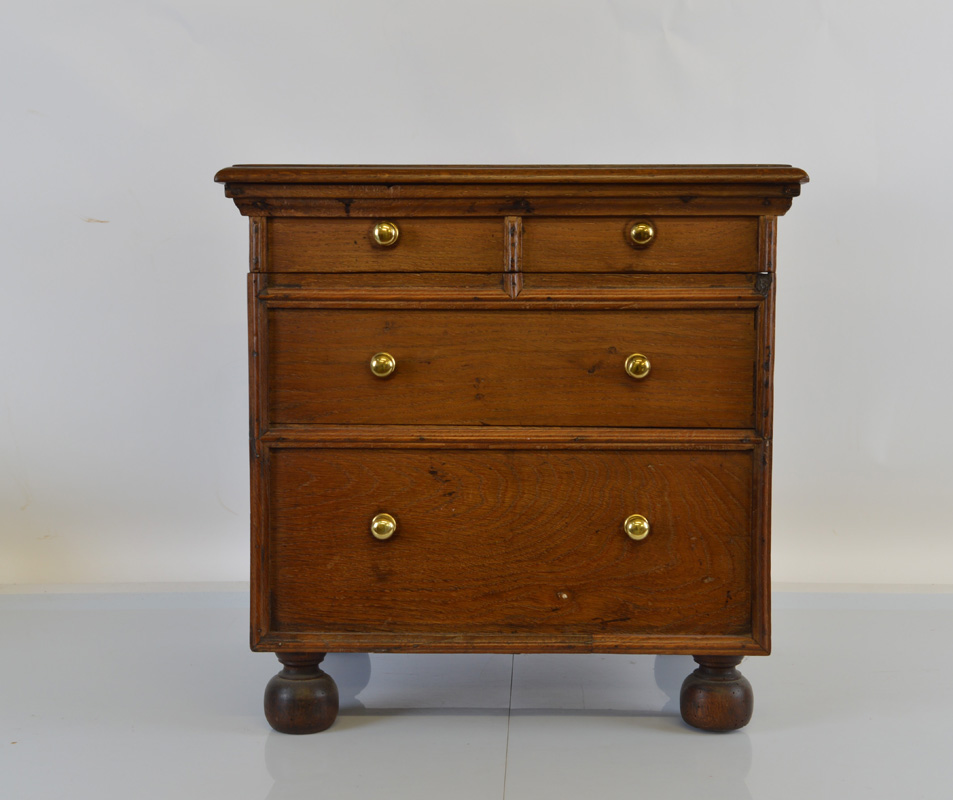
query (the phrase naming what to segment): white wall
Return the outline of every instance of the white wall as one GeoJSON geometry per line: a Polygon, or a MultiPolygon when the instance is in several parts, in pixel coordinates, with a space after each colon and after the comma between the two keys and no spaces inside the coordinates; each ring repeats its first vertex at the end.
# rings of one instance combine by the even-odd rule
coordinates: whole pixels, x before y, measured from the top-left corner
{"type": "Polygon", "coordinates": [[[247,481],[245,339],[246,222],[211,179],[216,169],[234,163],[790,163],[808,170],[813,180],[779,225],[774,574],[779,581],[953,582],[951,374],[951,94],[953,3],[741,0],[730,2],[495,0],[491,2],[257,2],[64,0],[11,4],[0,32],[2,178],[0,332],[0,582],[70,582],[240,580],[247,576],[247,481]]]}

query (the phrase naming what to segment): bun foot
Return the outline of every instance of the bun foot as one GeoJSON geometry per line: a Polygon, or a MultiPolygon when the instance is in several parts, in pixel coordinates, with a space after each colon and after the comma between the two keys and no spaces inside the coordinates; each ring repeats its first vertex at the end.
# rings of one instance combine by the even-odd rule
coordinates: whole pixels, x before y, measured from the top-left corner
{"type": "Polygon", "coordinates": [[[753,693],[750,683],[735,667],[742,661],[742,657],[732,656],[695,656],[695,660],[700,666],[684,680],[680,695],[680,711],[685,722],[692,726],[703,730],[720,732],[739,729],[750,721],[753,709],[753,693]]]}
{"type": "Polygon", "coordinates": [[[338,690],[334,680],[320,669],[319,665],[325,657],[325,653],[278,653],[277,656],[284,668],[268,682],[264,696],[264,709],[267,720],[276,731],[291,734],[308,734],[323,731],[330,727],[336,719],[339,706],[338,690]]]}

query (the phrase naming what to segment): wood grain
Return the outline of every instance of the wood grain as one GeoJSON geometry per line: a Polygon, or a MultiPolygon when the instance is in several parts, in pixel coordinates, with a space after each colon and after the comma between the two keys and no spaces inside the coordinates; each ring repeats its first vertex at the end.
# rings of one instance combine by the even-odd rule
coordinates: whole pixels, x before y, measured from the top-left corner
{"type": "Polygon", "coordinates": [[[265,715],[272,727],[279,732],[289,734],[307,734],[320,732],[330,727],[336,719],[339,708],[339,696],[336,684],[319,666],[326,653],[279,652],[278,657],[284,667],[267,685],[264,698],[265,715]]]}
{"type": "MultiPolygon", "coordinates": [[[[456,273],[435,273],[273,273],[264,275],[260,297],[272,306],[319,307],[378,307],[412,308],[422,304],[438,304],[442,307],[480,307],[485,304],[509,308],[506,274],[456,273]]],[[[547,307],[567,306],[574,307],[589,303],[628,308],[678,303],[685,307],[750,307],[764,303],[764,295],[756,286],[756,275],[752,273],[675,274],[671,273],[520,273],[519,304],[547,307]]]]}
{"type": "Polygon", "coordinates": [[[703,730],[721,732],[736,730],[745,726],[750,721],[753,710],[753,692],[749,682],[736,668],[742,659],[738,657],[722,656],[695,656],[699,667],[685,679],[680,692],[680,711],[685,722],[692,726],[703,730]]]}
{"type": "Polygon", "coordinates": [[[777,216],[760,216],[758,222],[758,259],[759,263],[758,270],[762,272],[774,272],[775,268],[776,244],[777,216]]]}
{"type": "Polygon", "coordinates": [[[750,631],[750,545],[751,453],[599,452],[332,450],[283,449],[270,454],[271,631],[383,632],[446,631],[568,634],[595,630],[604,632],[742,635],[750,631]],[[648,538],[636,543],[624,535],[621,522],[631,513],[645,514],[653,526],[648,538]],[[398,531],[391,540],[377,541],[369,533],[370,518],[383,511],[398,519],[398,531]]]}
{"type": "Polygon", "coordinates": [[[574,218],[534,217],[524,219],[523,252],[523,271],[528,272],[657,272],[662,271],[695,273],[714,272],[752,272],[758,268],[758,219],[753,217],[652,217],[656,230],[655,240],[646,248],[633,248],[626,240],[627,229],[638,210],[633,209],[632,217],[612,217],[574,218]]]}
{"type": "Polygon", "coordinates": [[[561,186],[481,186],[479,192],[464,186],[403,186],[390,188],[381,186],[268,186],[256,184],[243,187],[228,185],[226,191],[243,215],[279,218],[368,218],[503,217],[515,214],[583,217],[628,215],[636,207],[640,216],[671,216],[678,217],[783,215],[790,209],[792,197],[780,189],[761,187],[728,187],[717,195],[705,194],[700,187],[676,186],[650,187],[574,187],[570,194],[561,186]]]}
{"type": "Polygon", "coordinates": [[[713,450],[751,450],[761,445],[755,431],[746,429],[676,428],[531,427],[488,426],[374,425],[318,425],[292,424],[271,426],[260,438],[267,447],[347,448],[391,447],[437,449],[526,449],[531,450],[572,449],[713,450]]]}
{"type": "Polygon", "coordinates": [[[523,279],[521,259],[522,235],[522,218],[517,216],[509,216],[504,219],[504,257],[503,270],[504,274],[503,287],[510,298],[515,299],[520,293],[523,287],[523,279]]]}
{"type": "MultiPolygon", "coordinates": [[[[267,537],[260,535],[268,526],[268,508],[266,462],[260,439],[267,431],[267,335],[262,302],[258,300],[264,273],[251,271],[247,277],[249,389],[249,438],[250,472],[251,526],[250,557],[252,573],[261,579],[250,599],[251,638],[254,643],[267,631],[269,620],[267,576],[266,565],[268,561],[267,537]]],[[[256,264],[255,257],[258,249],[255,245],[263,227],[253,225],[253,244],[250,257],[252,268],[256,264]]]]}
{"type": "Polygon", "coordinates": [[[752,428],[754,409],[755,316],[752,311],[553,312],[549,311],[356,311],[277,309],[268,312],[269,414],[270,423],[417,424],[752,428]],[[635,381],[624,372],[624,359],[632,352],[644,353],[652,363],[651,375],[635,381]],[[375,378],[367,366],[372,354],[385,351],[393,355],[398,367],[388,379],[375,378]]]}
{"type": "Polygon", "coordinates": [[[308,630],[271,632],[252,638],[251,649],[256,652],[378,652],[453,653],[605,653],[696,655],[702,654],[767,655],[762,645],[748,633],[723,635],[717,634],[633,633],[592,630],[573,633],[523,632],[502,631],[496,632],[439,631],[403,633],[366,631],[359,634],[308,630]]]}
{"type": "Polygon", "coordinates": [[[501,272],[504,230],[499,219],[487,218],[455,219],[407,219],[399,217],[388,220],[397,224],[400,232],[398,242],[389,248],[374,245],[371,235],[376,220],[352,219],[323,220],[278,218],[272,220],[269,229],[269,270],[283,272],[383,272],[394,271],[501,272]]]}
{"type": "Polygon", "coordinates": [[[529,166],[457,165],[236,165],[220,170],[214,178],[219,182],[298,184],[344,183],[371,184],[488,184],[529,182],[550,183],[608,183],[612,184],[701,183],[712,186],[734,183],[799,184],[809,181],[806,172],[788,165],[535,165],[529,166]]]}

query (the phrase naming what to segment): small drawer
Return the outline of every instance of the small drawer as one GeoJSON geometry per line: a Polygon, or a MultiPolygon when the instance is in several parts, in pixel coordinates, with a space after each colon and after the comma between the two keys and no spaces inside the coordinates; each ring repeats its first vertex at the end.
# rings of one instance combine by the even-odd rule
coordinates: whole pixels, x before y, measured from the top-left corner
{"type": "Polygon", "coordinates": [[[634,215],[630,217],[578,217],[574,218],[528,217],[523,218],[522,267],[525,272],[675,272],[693,273],[716,272],[755,272],[759,270],[758,236],[758,217],[647,217],[634,215]],[[642,225],[632,237],[632,228],[642,225]]]}
{"type": "Polygon", "coordinates": [[[588,633],[744,634],[751,630],[751,541],[752,451],[691,452],[515,450],[501,451],[379,449],[273,449],[269,455],[267,548],[272,632],[434,632],[567,634],[588,633]]]}
{"type": "Polygon", "coordinates": [[[385,218],[326,219],[279,217],[270,219],[267,232],[268,254],[267,271],[274,272],[501,272],[503,262],[503,221],[498,218],[405,218],[397,216],[385,218]]]}
{"type": "Polygon", "coordinates": [[[754,428],[756,317],[754,309],[727,310],[354,310],[270,308],[267,313],[267,391],[269,420],[274,423],[501,425],[754,428]],[[370,362],[380,352],[393,358],[393,370],[383,358],[375,374],[370,362]],[[649,364],[641,364],[636,354],[643,355],[649,364]]]}

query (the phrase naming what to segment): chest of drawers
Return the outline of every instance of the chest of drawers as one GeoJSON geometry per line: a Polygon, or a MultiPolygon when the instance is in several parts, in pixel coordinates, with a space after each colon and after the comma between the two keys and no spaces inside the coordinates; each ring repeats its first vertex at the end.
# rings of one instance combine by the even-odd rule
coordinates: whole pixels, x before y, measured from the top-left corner
{"type": "Polygon", "coordinates": [[[786,212],[808,176],[789,166],[635,167],[399,167],[235,166],[215,176],[250,222],[249,318],[252,500],[251,646],[276,653],[284,666],[265,690],[265,714],[275,729],[296,734],[326,729],[337,714],[337,690],[319,665],[328,651],[690,653],[699,664],[681,689],[681,715],[694,727],[722,731],[744,726],[752,713],[752,688],[736,668],[744,656],[767,654],[770,648],[769,535],[776,218],[786,212]]]}

